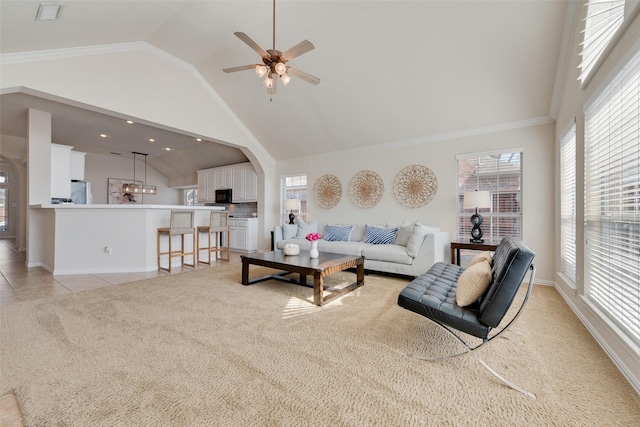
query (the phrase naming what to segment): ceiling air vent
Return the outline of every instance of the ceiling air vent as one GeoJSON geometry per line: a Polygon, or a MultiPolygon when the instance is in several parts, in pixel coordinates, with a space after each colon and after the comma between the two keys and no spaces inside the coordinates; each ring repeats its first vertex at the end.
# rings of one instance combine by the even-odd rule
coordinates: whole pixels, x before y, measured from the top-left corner
{"type": "Polygon", "coordinates": [[[36,21],[58,20],[62,7],[62,5],[49,3],[43,3],[39,6],[36,17],[36,21]]]}

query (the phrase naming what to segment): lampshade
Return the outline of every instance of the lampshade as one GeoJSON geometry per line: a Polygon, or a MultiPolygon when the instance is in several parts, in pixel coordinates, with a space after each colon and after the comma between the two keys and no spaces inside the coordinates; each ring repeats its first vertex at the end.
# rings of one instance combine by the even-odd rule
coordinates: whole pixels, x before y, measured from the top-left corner
{"type": "Polygon", "coordinates": [[[284,74],[280,76],[280,78],[282,82],[285,86],[291,81],[291,77],[285,74],[284,74]]]}
{"type": "Polygon", "coordinates": [[[268,88],[272,88],[273,86],[273,80],[269,75],[263,82],[264,85],[268,88]]]}
{"type": "Polygon", "coordinates": [[[267,72],[268,68],[264,65],[256,65],[255,71],[258,76],[259,77],[263,77],[267,72]]]}
{"type": "Polygon", "coordinates": [[[491,207],[491,197],[489,191],[474,191],[464,193],[463,200],[463,209],[485,209],[491,207]]]}
{"type": "Polygon", "coordinates": [[[291,211],[292,210],[300,210],[300,200],[298,199],[286,199],[284,205],[285,210],[291,211]]]}
{"type": "Polygon", "coordinates": [[[275,66],[275,70],[279,75],[283,75],[286,71],[287,67],[286,66],[283,62],[278,62],[275,66]]]}

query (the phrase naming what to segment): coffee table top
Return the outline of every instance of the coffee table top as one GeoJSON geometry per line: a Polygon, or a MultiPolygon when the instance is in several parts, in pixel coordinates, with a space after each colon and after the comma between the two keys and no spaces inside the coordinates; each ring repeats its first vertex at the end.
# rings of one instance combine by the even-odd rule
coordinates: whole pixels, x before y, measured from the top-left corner
{"type": "Polygon", "coordinates": [[[327,268],[336,266],[337,265],[362,258],[361,256],[348,255],[325,252],[320,252],[319,258],[310,258],[308,251],[301,250],[299,255],[286,255],[280,250],[242,255],[241,258],[246,258],[252,264],[259,264],[263,265],[268,264],[275,267],[281,266],[286,267],[291,266],[321,271],[327,268]]]}

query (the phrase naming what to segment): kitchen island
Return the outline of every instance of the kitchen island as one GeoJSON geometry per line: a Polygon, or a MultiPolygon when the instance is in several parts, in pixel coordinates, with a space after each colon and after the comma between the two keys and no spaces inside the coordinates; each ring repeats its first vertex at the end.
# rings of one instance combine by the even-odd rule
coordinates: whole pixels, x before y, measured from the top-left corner
{"type": "MultiPolygon", "coordinates": [[[[106,205],[96,204],[83,205],[67,204],[55,204],[51,205],[31,205],[29,211],[29,239],[27,251],[27,267],[41,266],[54,274],[84,274],[157,271],[157,229],[161,227],[169,227],[171,210],[191,210],[195,212],[195,226],[208,224],[211,210],[225,210],[218,206],[206,206],[110,204],[106,205]]],[[[185,241],[186,248],[191,248],[191,239],[187,237],[185,241]]]]}

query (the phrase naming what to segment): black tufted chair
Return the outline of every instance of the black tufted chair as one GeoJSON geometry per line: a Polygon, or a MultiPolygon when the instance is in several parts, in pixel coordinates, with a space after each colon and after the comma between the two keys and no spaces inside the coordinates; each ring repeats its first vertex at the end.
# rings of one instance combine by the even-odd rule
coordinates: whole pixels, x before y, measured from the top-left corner
{"type": "MultiPolygon", "coordinates": [[[[506,236],[501,242],[494,253],[492,264],[492,281],[489,288],[479,301],[467,307],[461,307],[456,304],[456,293],[457,281],[462,271],[460,266],[441,262],[435,264],[427,272],[416,278],[403,289],[398,298],[398,305],[404,308],[428,318],[442,327],[458,339],[467,348],[462,353],[441,357],[409,356],[418,359],[431,361],[454,358],[472,353],[504,333],[520,315],[531,293],[536,269],[532,263],[535,255],[523,242],[506,236]],[[528,270],[531,271],[527,291],[522,303],[514,317],[503,326],[499,326],[510,308],[528,270]],[[472,348],[455,330],[483,339],[482,343],[472,348]]],[[[535,398],[535,395],[506,380],[489,367],[484,361],[474,354],[475,358],[490,372],[509,387],[535,398]]]]}

